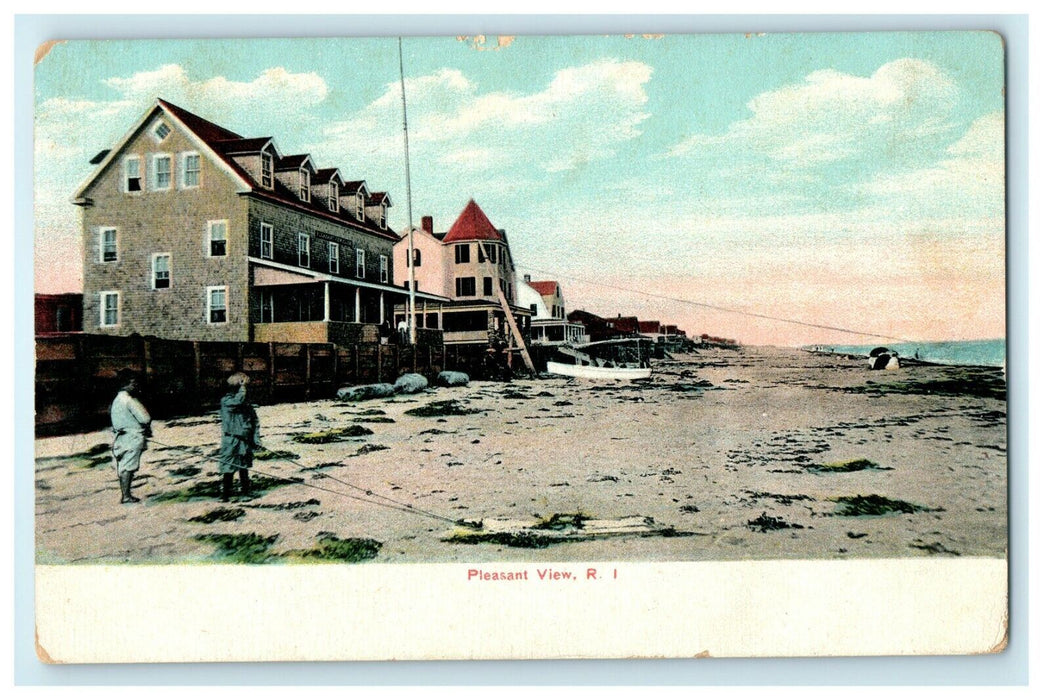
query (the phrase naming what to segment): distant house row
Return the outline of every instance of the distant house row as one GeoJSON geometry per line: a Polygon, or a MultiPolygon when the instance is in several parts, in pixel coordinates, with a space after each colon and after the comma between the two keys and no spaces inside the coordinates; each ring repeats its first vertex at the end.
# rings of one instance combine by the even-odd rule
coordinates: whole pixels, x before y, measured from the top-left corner
{"type": "Polygon", "coordinates": [[[445,344],[507,344],[511,320],[533,344],[575,343],[631,335],[677,335],[677,328],[630,318],[602,319],[582,311],[568,312],[559,282],[518,277],[507,232],[496,227],[473,199],[445,232],[435,230],[433,217],[425,215],[411,239],[390,229],[391,197],[332,167],[319,167],[310,154],[284,154],[272,136],[244,137],[162,99],[158,99],[115,144],[91,160],[95,168],[72,200],[82,209],[84,287],[81,306],[73,313],[70,298],[54,297],[38,310],[38,328],[72,329],[73,324],[91,333],[155,335],[175,339],[223,341],[354,342],[366,328],[381,337],[407,320],[410,279],[414,278],[416,327],[442,330],[445,344]]]}

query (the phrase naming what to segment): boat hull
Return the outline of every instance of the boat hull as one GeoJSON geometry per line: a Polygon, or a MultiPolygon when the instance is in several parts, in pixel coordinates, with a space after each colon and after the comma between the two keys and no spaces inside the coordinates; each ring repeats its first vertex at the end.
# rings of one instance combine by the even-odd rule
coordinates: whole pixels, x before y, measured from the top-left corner
{"type": "Polygon", "coordinates": [[[560,363],[548,360],[547,371],[552,374],[587,379],[603,379],[624,380],[645,379],[651,377],[652,368],[613,368],[571,364],[560,363]]]}

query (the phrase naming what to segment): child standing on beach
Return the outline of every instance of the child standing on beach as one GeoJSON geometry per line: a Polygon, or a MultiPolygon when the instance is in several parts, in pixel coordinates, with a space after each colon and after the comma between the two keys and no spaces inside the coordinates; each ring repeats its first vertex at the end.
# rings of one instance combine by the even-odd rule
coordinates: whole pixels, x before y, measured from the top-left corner
{"type": "Polygon", "coordinates": [[[229,388],[220,405],[220,414],[222,433],[219,453],[220,473],[222,477],[222,501],[229,501],[232,490],[233,475],[235,470],[239,475],[243,495],[248,496],[251,492],[251,484],[248,470],[252,467],[253,452],[256,447],[261,447],[257,414],[247,398],[247,386],[250,380],[246,374],[239,372],[230,376],[227,381],[229,388]]]}

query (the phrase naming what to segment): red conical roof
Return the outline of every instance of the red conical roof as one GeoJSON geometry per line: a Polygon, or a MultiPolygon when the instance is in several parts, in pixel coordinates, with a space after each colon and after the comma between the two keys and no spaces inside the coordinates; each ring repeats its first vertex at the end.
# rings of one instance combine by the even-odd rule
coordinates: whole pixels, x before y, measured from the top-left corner
{"type": "Polygon", "coordinates": [[[443,239],[443,243],[463,241],[489,240],[502,241],[502,237],[479,206],[471,199],[443,239]]]}

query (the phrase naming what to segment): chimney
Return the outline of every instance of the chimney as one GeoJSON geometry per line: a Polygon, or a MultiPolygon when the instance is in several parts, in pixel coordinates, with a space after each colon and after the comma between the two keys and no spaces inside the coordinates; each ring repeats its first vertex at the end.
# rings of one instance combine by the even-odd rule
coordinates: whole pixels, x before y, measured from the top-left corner
{"type": "Polygon", "coordinates": [[[422,216],[422,229],[429,234],[433,234],[433,216],[422,216]]]}
{"type": "Polygon", "coordinates": [[[530,283],[531,281],[531,274],[524,274],[523,277],[525,283],[530,283]]]}

